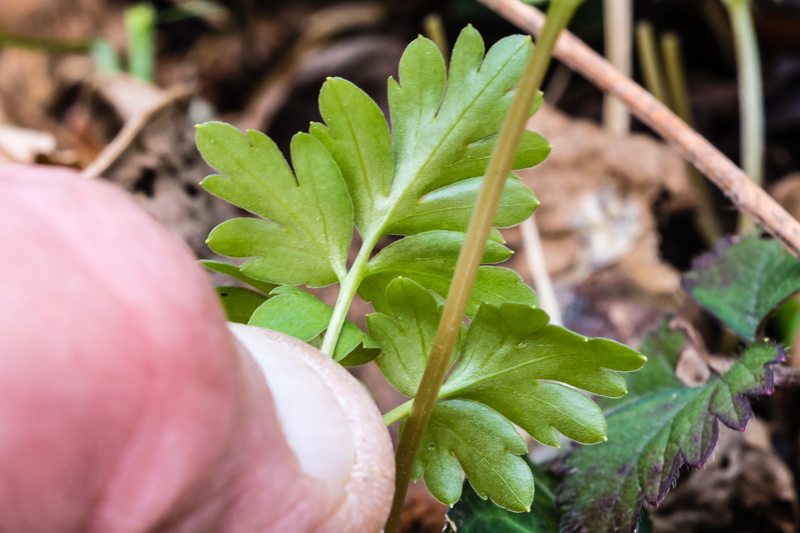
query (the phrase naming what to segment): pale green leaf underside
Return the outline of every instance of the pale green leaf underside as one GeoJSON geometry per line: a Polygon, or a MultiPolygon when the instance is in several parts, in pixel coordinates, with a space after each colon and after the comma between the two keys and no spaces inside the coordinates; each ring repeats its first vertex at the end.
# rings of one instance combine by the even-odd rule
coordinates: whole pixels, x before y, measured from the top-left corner
{"type": "Polygon", "coordinates": [[[456,399],[441,402],[436,405],[420,447],[412,477],[416,481],[424,474],[426,484],[432,495],[440,501],[451,505],[458,501],[462,489],[461,466],[475,491],[483,498],[491,497],[493,501],[504,508],[521,512],[528,511],[533,500],[534,490],[533,478],[530,469],[520,455],[527,453],[527,445],[508,420],[490,408],[477,402],[456,399]]]}
{"type": "MultiPolygon", "coordinates": [[[[645,360],[640,354],[620,344],[604,339],[589,339],[548,324],[548,317],[543,311],[523,304],[505,303],[498,306],[482,303],[461,345],[459,362],[440,392],[440,406],[458,400],[457,406],[470,406],[467,412],[478,418],[467,425],[462,410],[441,410],[433,412],[439,427],[426,434],[427,446],[434,446],[426,456],[420,456],[417,466],[418,475],[424,471],[426,483],[435,497],[448,504],[454,503],[460,493],[460,483],[456,483],[457,465],[461,461],[470,482],[482,496],[488,495],[499,504],[520,511],[531,504],[513,500],[511,494],[528,494],[518,477],[501,478],[505,485],[501,487],[490,470],[507,471],[488,456],[482,461],[488,469],[468,469],[462,461],[473,438],[494,438],[491,434],[479,437],[468,433],[482,424],[484,433],[491,427],[502,430],[502,426],[487,419],[515,423],[544,444],[558,446],[558,431],[579,442],[595,443],[604,439],[606,425],[602,413],[596,404],[577,391],[561,383],[603,395],[619,396],[625,393],[625,380],[615,372],[637,370],[645,360]],[[452,442],[459,433],[462,441],[458,450],[452,442]],[[447,443],[439,443],[438,438],[447,438],[447,443]]],[[[417,390],[438,323],[435,301],[423,287],[409,280],[394,280],[386,290],[386,308],[382,314],[369,316],[368,330],[385,349],[378,362],[387,380],[408,396],[417,390]]]]}
{"type": "MultiPolygon", "coordinates": [[[[314,296],[296,287],[286,286],[275,290],[272,297],[255,310],[248,324],[285,333],[306,342],[312,341],[327,329],[333,309],[314,296]]],[[[333,358],[345,365],[349,361],[352,366],[365,363],[375,358],[379,352],[379,346],[353,323],[348,320],[345,324],[334,351],[333,358]]]]}
{"type": "Polygon", "coordinates": [[[225,262],[210,260],[200,260],[199,263],[209,270],[227,275],[245,283],[267,295],[278,286],[277,285],[265,282],[251,277],[241,272],[240,267],[225,262]]]}
{"type": "Polygon", "coordinates": [[[236,323],[247,324],[254,311],[267,300],[266,296],[255,291],[246,288],[233,286],[218,286],[214,288],[225,310],[228,321],[236,323]]]}
{"type": "Polygon", "coordinates": [[[260,132],[248,131],[246,136],[230,125],[212,122],[197,127],[197,145],[207,162],[225,175],[211,175],[201,185],[212,193],[262,218],[256,219],[236,219],[225,222],[213,230],[208,239],[209,246],[218,253],[232,257],[254,257],[242,267],[241,272],[258,279],[281,284],[308,284],[312,286],[325,286],[344,277],[346,260],[352,233],[352,204],[339,168],[327,150],[310,134],[298,134],[292,139],[291,150],[294,173],[274,142],[260,132]]]}
{"type": "MultiPolygon", "coordinates": [[[[395,278],[386,289],[387,313],[375,313],[367,316],[367,326],[371,336],[382,348],[382,353],[375,359],[383,374],[393,387],[410,398],[415,396],[431,350],[441,315],[442,307],[433,294],[411,279],[403,278],[395,278]]],[[[458,340],[453,356],[453,361],[457,354],[461,339],[458,340]]]]}
{"type": "MultiPolygon", "coordinates": [[[[335,78],[326,80],[320,95],[320,112],[326,124],[312,124],[310,133],[322,142],[339,164],[353,200],[356,224],[362,235],[412,234],[439,229],[465,231],[481,180],[532,45],[528,37],[516,36],[501,40],[484,56],[484,41],[473,27],[467,27],[461,34],[454,48],[448,80],[442,55],[432,42],[421,37],[407,47],[399,66],[400,81],[389,80],[389,98],[392,132],[378,106],[362,91],[346,80],[335,78]]],[[[509,183],[495,222],[499,228],[517,224],[532,214],[538,202],[532,192],[513,177],[509,183]]],[[[550,146],[539,134],[526,131],[513,168],[527,168],[540,163],[549,154],[550,146]]]]}
{"type": "MultiPolygon", "coordinates": [[[[367,267],[364,280],[359,288],[359,296],[372,303],[376,310],[381,311],[386,308],[386,288],[391,281],[400,276],[407,277],[445,297],[448,292],[459,253],[465,237],[463,233],[444,231],[431,231],[404,238],[386,247],[372,259],[367,267]]],[[[520,281],[521,277],[514,271],[500,267],[482,266],[479,270],[467,311],[468,316],[473,316],[481,302],[499,303],[507,301],[521,302],[530,305],[539,305],[532,289],[520,281]]],[[[511,255],[511,251],[498,243],[488,241],[482,260],[485,264],[505,261],[511,255]]]]}

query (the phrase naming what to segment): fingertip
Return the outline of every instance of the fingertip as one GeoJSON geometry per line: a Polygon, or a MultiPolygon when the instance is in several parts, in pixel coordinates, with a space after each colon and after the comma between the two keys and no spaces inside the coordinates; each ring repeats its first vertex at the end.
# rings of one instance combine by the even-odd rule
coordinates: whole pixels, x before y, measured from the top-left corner
{"type": "Polygon", "coordinates": [[[317,530],[321,532],[377,532],[381,530],[389,511],[394,488],[394,461],[391,441],[379,411],[370,396],[356,380],[336,362],[308,344],[284,334],[250,326],[229,324],[231,331],[261,367],[272,394],[278,416],[288,443],[305,473],[329,485],[333,491],[343,491],[342,502],[317,530]]]}

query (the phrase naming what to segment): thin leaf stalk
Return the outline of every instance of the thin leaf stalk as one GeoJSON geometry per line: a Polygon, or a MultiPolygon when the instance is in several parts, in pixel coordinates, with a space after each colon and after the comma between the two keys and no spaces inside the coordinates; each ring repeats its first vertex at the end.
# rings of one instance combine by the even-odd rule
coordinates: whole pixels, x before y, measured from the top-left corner
{"type": "Polygon", "coordinates": [[[538,42],[527,64],[489,163],[458,261],[431,352],[416,396],[411,405],[409,415],[401,436],[396,457],[396,486],[391,511],[385,527],[385,533],[396,532],[418,450],[439,394],[464,316],[492,224],[525,127],[526,121],[551,60],[557,39],[583,0],[553,0],[548,13],[548,18],[538,42]]]}
{"type": "Polygon", "coordinates": [[[664,70],[659,55],[656,43],[655,31],[651,23],[642,21],[636,24],[636,32],[639,60],[647,90],[663,103],[669,105],[669,101],[667,88],[663,75],[664,70]]]}
{"type": "Polygon", "coordinates": [[[351,304],[360,285],[363,280],[363,276],[372,251],[377,243],[380,234],[376,234],[366,237],[353,264],[341,283],[339,292],[330,321],[323,340],[321,351],[327,355],[332,356],[351,304]]]}
{"type": "MultiPolygon", "coordinates": [[[[742,169],[759,187],[763,181],[764,147],[765,137],[764,126],[763,91],[761,76],[761,66],[757,41],[750,6],[750,0],[723,0],[730,16],[735,44],[739,87],[740,112],[742,128],[741,141],[741,157],[742,169]]],[[[742,214],[739,221],[739,233],[743,234],[753,227],[753,221],[742,214]]]]}
{"type": "MultiPolygon", "coordinates": [[[[694,127],[694,119],[690,103],[688,86],[686,80],[680,40],[676,33],[666,33],[661,38],[661,48],[673,111],[687,124],[694,127]]],[[[696,224],[707,245],[713,246],[722,235],[722,231],[716,215],[716,207],[708,181],[694,166],[687,162],[687,171],[697,196],[698,210],[696,224]]]]}

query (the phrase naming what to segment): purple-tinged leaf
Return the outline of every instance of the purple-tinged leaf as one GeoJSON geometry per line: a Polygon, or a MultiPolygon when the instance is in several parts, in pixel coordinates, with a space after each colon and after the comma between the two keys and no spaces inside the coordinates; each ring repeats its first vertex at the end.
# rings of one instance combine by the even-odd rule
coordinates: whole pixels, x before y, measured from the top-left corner
{"type": "Polygon", "coordinates": [[[768,343],[756,343],[748,346],[737,363],[724,375],[713,375],[705,385],[691,388],[680,386],[644,397],[607,414],[609,442],[577,448],[565,461],[563,469],[570,474],[559,488],[558,501],[564,508],[562,531],[635,531],[644,501],[656,505],[663,499],[673,482],[680,466],[684,464],[700,468],[706,463],[717,441],[719,420],[732,429],[743,431],[751,413],[748,397],[772,393],[773,373],[770,365],[783,361],[786,355],[780,346],[768,343]]]}
{"type": "Polygon", "coordinates": [[[800,289],[800,262],[790,254],[777,241],[761,238],[756,232],[740,240],[726,239],[720,242],[714,252],[702,255],[693,262],[693,269],[682,277],[683,288],[704,307],[711,312],[748,342],[755,340],[760,327],[766,317],[782,302],[800,289]]]}

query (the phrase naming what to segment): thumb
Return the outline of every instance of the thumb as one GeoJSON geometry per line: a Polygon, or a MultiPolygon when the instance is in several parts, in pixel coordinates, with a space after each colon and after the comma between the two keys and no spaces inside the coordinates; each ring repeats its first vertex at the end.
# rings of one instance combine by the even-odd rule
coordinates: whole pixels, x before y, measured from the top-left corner
{"type": "Polygon", "coordinates": [[[366,389],[337,363],[313,347],[287,335],[251,326],[228,324],[244,357],[252,357],[262,370],[272,396],[279,423],[303,473],[324,482],[340,499],[336,509],[316,530],[323,532],[379,532],[388,514],[394,487],[394,472],[391,442],[382,419],[366,389]]]}
{"type": "Polygon", "coordinates": [[[0,246],[13,260],[0,262],[0,275],[6,284],[0,298],[0,465],[0,532],[177,533],[260,533],[328,531],[377,532],[388,509],[392,480],[391,445],[375,406],[353,378],[314,348],[284,336],[241,326],[232,326],[236,341],[225,324],[217,298],[191,254],[119,189],[99,180],[86,180],[69,171],[32,167],[0,168],[0,246]]]}

